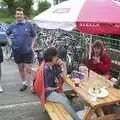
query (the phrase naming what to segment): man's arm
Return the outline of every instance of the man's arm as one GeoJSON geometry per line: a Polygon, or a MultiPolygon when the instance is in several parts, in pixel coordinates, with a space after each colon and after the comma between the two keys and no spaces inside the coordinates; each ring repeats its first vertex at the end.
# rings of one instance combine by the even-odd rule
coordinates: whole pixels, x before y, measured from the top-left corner
{"type": "Polygon", "coordinates": [[[55,91],[59,89],[61,87],[47,87],[46,90],[49,91],[55,91]]]}
{"type": "Polygon", "coordinates": [[[30,30],[31,28],[30,34],[31,32],[31,36],[33,39],[32,44],[32,48],[34,48],[34,46],[37,36],[35,29],[31,23],[30,25],[30,30]]]}
{"type": "Polygon", "coordinates": [[[67,73],[67,70],[66,63],[60,59],[59,59],[57,63],[58,63],[58,64],[61,68],[62,72],[61,75],[62,77],[66,77],[67,73]]]}
{"type": "Polygon", "coordinates": [[[36,38],[36,31],[32,24],[31,23],[29,24],[30,28],[30,33],[32,38],[36,38]]]}
{"type": "Polygon", "coordinates": [[[8,41],[8,44],[11,46],[12,43],[11,42],[10,36],[12,33],[12,25],[7,29],[6,34],[7,36],[6,37],[8,41]]]}
{"type": "Polygon", "coordinates": [[[62,90],[62,87],[67,75],[67,72],[66,63],[60,59],[59,59],[57,64],[59,65],[56,69],[57,85],[59,88],[59,90],[62,90]]]}
{"type": "Polygon", "coordinates": [[[32,48],[34,48],[35,43],[36,39],[35,37],[32,42],[32,48]]]}

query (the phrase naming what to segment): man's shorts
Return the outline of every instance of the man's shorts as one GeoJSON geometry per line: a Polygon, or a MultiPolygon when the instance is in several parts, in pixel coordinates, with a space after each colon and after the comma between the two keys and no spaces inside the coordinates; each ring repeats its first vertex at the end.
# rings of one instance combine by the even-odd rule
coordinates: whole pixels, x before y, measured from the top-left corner
{"type": "Polygon", "coordinates": [[[34,55],[32,49],[30,52],[23,54],[16,54],[14,55],[14,59],[17,65],[18,64],[23,63],[28,64],[32,64],[33,62],[34,55]]]}
{"type": "Polygon", "coordinates": [[[3,52],[1,46],[0,49],[0,63],[3,62],[3,52]]]}

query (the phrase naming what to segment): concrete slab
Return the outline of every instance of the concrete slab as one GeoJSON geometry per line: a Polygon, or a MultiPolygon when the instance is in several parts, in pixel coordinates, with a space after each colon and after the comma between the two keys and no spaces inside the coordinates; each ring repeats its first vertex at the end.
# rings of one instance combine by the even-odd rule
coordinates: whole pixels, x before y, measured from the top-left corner
{"type": "Polygon", "coordinates": [[[20,88],[22,82],[21,82],[17,68],[16,64],[12,61],[4,61],[4,63],[2,63],[2,84],[4,91],[4,93],[0,93],[0,120],[48,120],[50,119],[47,113],[43,113],[43,110],[40,105],[39,98],[35,95],[31,93],[29,89],[24,92],[19,92],[19,88],[20,88]]]}

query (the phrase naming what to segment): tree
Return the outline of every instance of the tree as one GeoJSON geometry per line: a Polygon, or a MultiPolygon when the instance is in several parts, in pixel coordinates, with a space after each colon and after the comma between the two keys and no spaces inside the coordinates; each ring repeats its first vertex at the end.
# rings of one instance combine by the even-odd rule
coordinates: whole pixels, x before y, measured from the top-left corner
{"type": "Polygon", "coordinates": [[[10,14],[14,14],[15,10],[15,4],[16,6],[15,1],[16,0],[3,0],[3,1],[7,6],[8,4],[8,11],[10,14]]]}
{"type": "Polygon", "coordinates": [[[18,0],[16,3],[17,7],[21,7],[25,9],[24,10],[25,15],[30,16],[30,14],[32,10],[33,0],[18,0]]]}
{"type": "Polygon", "coordinates": [[[6,6],[6,3],[4,1],[0,1],[0,6],[3,6],[1,7],[6,6]]]}
{"type": "Polygon", "coordinates": [[[15,11],[16,7],[20,7],[24,8],[24,11],[25,15],[29,16],[31,12],[33,3],[33,0],[3,0],[3,3],[4,1],[7,6],[8,4],[8,11],[11,15],[15,14],[15,11]]]}
{"type": "Polygon", "coordinates": [[[38,12],[40,13],[47,9],[51,7],[51,4],[46,0],[44,1],[39,1],[38,4],[38,12]]]}

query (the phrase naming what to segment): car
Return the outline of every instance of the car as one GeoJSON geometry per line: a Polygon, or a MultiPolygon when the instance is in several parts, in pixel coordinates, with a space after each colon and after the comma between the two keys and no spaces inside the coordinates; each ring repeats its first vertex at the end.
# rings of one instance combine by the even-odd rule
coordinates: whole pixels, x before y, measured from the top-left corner
{"type": "Polygon", "coordinates": [[[0,32],[0,46],[4,46],[7,45],[8,41],[7,42],[7,37],[6,32],[0,32]]]}

